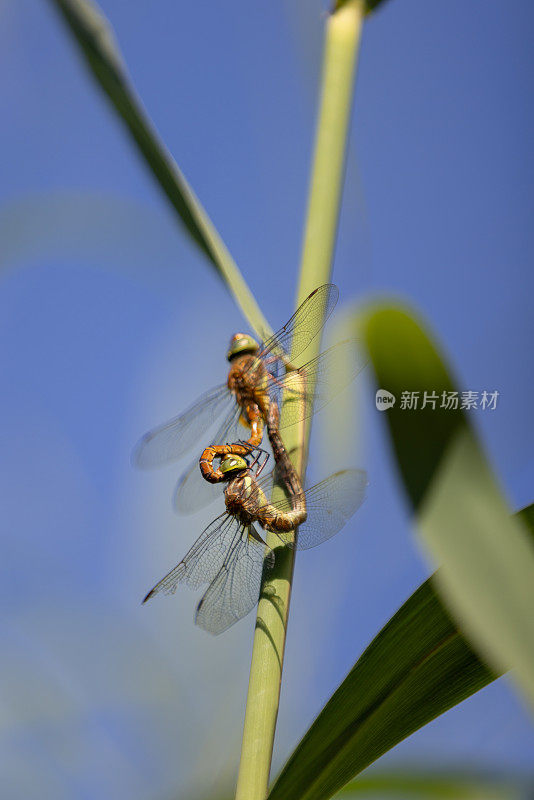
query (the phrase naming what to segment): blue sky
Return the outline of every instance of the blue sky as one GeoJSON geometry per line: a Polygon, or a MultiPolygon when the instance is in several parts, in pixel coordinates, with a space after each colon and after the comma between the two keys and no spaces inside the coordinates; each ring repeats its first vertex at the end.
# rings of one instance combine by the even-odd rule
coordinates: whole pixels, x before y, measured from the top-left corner
{"type": "MultiPolygon", "coordinates": [[[[6,783],[16,796],[145,798],[231,779],[241,732],[253,618],[213,641],[191,624],[196,597],[186,591],[141,609],[138,603],[152,583],[178,560],[214,513],[178,519],[169,500],[181,466],[139,475],[129,467],[130,448],[146,429],[176,414],[204,390],[224,379],[226,340],[245,324],[221,283],[179,228],[105,102],[89,79],[51,4],[37,0],[5,0],[0,9],[0,102],[2,109],[0,176],[0,323],[2,508],[5,515],[2,596],[7,655],[2,666],[7,725],[1,732],[6,783]]],[[[531,422],[532,372],[528,367],[532,330],[530,265],[534,251],[532,55],[534,11],[528,0],[431,3],[390,0],[365,25],[358,75],[344,198],[334,272],[342,308],[382,293],[402,297],[426,316],[465,389],[499,389],[499,409],[472,416],[514,508],[533,501],[534,433],[531,422]]],[[[216,224],[273,326],[282,324],[292,314],[312,144],[323,22],[321,2],[236,3],[103,0],[136,86],[156,126],[216,224]]],[[[358,382],[364,444],[354,458],[370,475],[369,500],[337,539],[298,558],[275,758],[280,763],[373,635],[431,570],[418,551],[368,378],[358,382]]],[[[506,681],[499,681],[402,744],[385,759],[389,763],[454,764],[525,771],[534,757],[533,725],[506,681]]],[[[315,452],[320,456],[324,420],[317,419],[315,452]]]]}

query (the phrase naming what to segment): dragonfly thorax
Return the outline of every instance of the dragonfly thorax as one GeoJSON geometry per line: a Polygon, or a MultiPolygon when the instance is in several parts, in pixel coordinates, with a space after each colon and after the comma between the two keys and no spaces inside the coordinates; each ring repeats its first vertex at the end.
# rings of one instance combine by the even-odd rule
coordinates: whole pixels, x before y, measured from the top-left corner
{"type": "Polygon", "coordinates": [[[258,487],[253,477],[249,474],[234,477],[228,484],[225,490],[225,500],[227,512],[233,516],[237,517],[243,524],[247,525],[255,521],[258,517],[257,513],[259,508],[264,500],[264,496],[258,487]]]}
{"type": "Polygon", "coordinates": [[[233,359],[229,371],[227,384],[229,389],[235,396],[237,404],[245,411],[244,424],[249,426],[253,419],[262,416],[266,418],[269,405],[269,398],[267,390],[268,380],[266,369],[263,361],[252,354],[242,354],[233,359]]]}

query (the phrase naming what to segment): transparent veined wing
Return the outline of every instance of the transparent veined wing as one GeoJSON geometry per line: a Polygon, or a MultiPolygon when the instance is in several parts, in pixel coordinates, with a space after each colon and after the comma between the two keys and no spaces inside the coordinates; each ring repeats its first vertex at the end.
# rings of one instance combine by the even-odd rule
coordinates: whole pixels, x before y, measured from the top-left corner
{"type": "Polygon", "coordinates": [[[144,469],[163,465],[179,458],[192,448],[199,439],[221,414],[229,414],[235,403],[234,397],[229,391],[225,383],[205,393],[191,406],[183,413],[146,433],[137,444],[132,454],[132,463],[136,466],[144,469]]]}
{"type": "Polygon", "coordinates": [[[324,284],[313,291],[300,306],[284,326],[261,344],[259,356],[264,359],[270,354],[289,360],[290,356],[294,360],[302,353],[322,329],[326,321],[333,311],[339,297],[339,289],[333,284],[324,284]]]}
{"type": "Polygon", "coordinates": [[[145,597],[144,602],[160,592],[167,594],[173,594],[176,590],[178,583],[184,581],[190,588],[196,588],[213,580],[223,565],[228,552],[233,545],[242,527],[238,520],[225,512],[212,521],[202,533],[179,564],[159,581],[145,597]]]}
{"type": "Polygon", "coordinates": [[[266,545],[257,540],[257,531],[251,526],[237,531],[223,564],[198,605],[195,620],[196,624],[210,633],[217,635],[223,632],[249,613],[258,603],[263,567],[270,567],[274,562],[274,553],[266,549],[266,545]]]}
{"type": "Polygon", "coordinates": [[[279,407],[284,400],[284,409],[279,427],[282,429],[309,417],[324,407],[340,392],[349,385],[368,363],[368,358],[359,350],[355,340],[345,340],[331,347],[298,369],[289,371],[282,378],[275,378],[269,381],[269,394],[279,407]]]}
{"type": "Polygon", "coordinates": [[[203,478],[200,472],[198,458],[195,458],[181,476],[175,488],[173,495],[172,502],[174,510],[178,513],[187,515],[195,513],[223,496],[224,484],[214,484],[210,483],[203,478]]]}
{"type": "Polygon", "coordinates": [[[181,476],[174,490],[172,502],[174,510],[178,513],[183,514],[193,514],[213,502],[218,498],[222,497],[224,488],[224,484],[212,484],[205,480],[200,473],[198,457],[195,457],[181,476]]]}
{"type": "Polygon", "coordinates": [[[179,583],[183,582],[194,589],[209,582],[209,586],[198,605],[195,620],[200,627],[213,634],[221,633],[251,611],[258,601],[263,565],[270,566],[274,563],[274,554],[267,550],[253,526],[245,527],[234,517],[224,513],[214,520],[204,531],[180,563],[155,585],[145,598],[143,603],[160,592],[167,594],[174,594],[179,583]]]}
{"type": "MultiPolygon", "coordinates": [[[[368,483],[366,471],[349,469],[337,472],[324,480],[305,490],[304,494],[306,503],[307,519],[299,528],[296,546],[299,549],[307,549],[316,546],[337,534],[363,503],[368,483]]],[[[287,497],[272,503],[279,510],[284,512],[292,509],[291,498],[287,497]]],[[[277,533],[284,545],[295,546],[292,540],[293,534],[277,533]]]]}
{"type": "MultiPolygon", "coordinates": [[[[181,476],[176,486],[173,497],[173,506],[177,512],[185,514],[193,514],[222,495],[224,484],[211,484],[202,477],[199,466],[200,453],[198,453],[181,476]]],[[[221,425],[212,438],[214,444],[232,443],[249,437],[250,433],[239,421],[241,412],[235,401],[230,413],[226,415],[221,425]]]]}

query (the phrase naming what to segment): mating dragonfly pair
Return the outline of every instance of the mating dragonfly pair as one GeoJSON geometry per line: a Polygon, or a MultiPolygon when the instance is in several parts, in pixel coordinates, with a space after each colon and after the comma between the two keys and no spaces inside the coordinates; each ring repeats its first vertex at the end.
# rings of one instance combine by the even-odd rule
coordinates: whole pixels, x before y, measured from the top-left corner
{"type": "Polygon", "coordinates": [[[342,470],[305,491],[284,447],[278,430],[302,420],[319,410],[363,368],[364,362],[354,363],[354,369],[346,370],[347,355],[354,357],[354,342],[341,342],[297,369],[291,361],[297,360],[320,331],[337,303],[338,289],[329,283],[313,291],[291,318],[279,331],[259,345],[249,334],[233,335],[227,355],[230,366],[227,382],[206,393],[184,413],[144,435],[136,447],[132,458],[137,467],[149,468],[171,462],[185,455],[220,416],[224,418],[212,441],[232,443],[207,447],[185,472],[177,485],[173,503],[178,511],[191,514],[221,494],[217,484],[223,483],[226,508],[203,532],[185,556],[146,596],[145,601],[160,592],[174,593],[180,581],[193,588],[209,584],[196,610],[195,623],[212,634],[221,633],[252,610],[258,601],[263,569],[274,564],[274,552],[268,549],[257,527],[275,533],[282,544],[304,549],[312,547],[336,534],[363,502],[367,480],[362,470],[342,470]],[[266,428],[276,466],[269,474],[260,477],[267,460],[260,445],[266,428]],[[275,482],[285,487],[286,496],[276,501],[267,499],[275,482]],[[284,396],[283,425],[278,413],[284,396]]]}

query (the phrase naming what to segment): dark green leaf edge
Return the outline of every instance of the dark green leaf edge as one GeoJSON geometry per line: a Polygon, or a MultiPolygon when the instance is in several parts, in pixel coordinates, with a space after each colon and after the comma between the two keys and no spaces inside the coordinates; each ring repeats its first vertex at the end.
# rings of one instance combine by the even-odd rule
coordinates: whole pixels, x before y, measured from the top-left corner
{"type": "Polygon", "coordinates": [[[262,338],[271,333],[270,328],[238,268],[217,231],[172,157],[160,139],[129,81],[124,63],[107,20],[94,3],[84,0],[51,0],[72,33],[95,79],[108,98],[129,132],[140,154],[189,234],[227,285],[249,322],[262,338]]]}
{"type": "MultiPolygon", "coordinates": [[[[373,640],[315,720],[289,759],[270,791],[269,800],[323,800],[332,796],[348,782],[382,755],[412,733],[499,677],[481,661],[453,622],[434,589],[432,575],[410,597],[373,640]]],[[[519,513],[534,542],[534,504],[519,513]]]]}
{"type": "Polygon", "coordinates": [[[349,783],[336,795],[336,799],[376,795],[383,797],[421,798],[421,800],[513,800],[524,798],[534,787],[532,781],[514,776],[451,769],[439,772],[414,768],[409,769],[378,771],[372,771],[349,783]]]}

